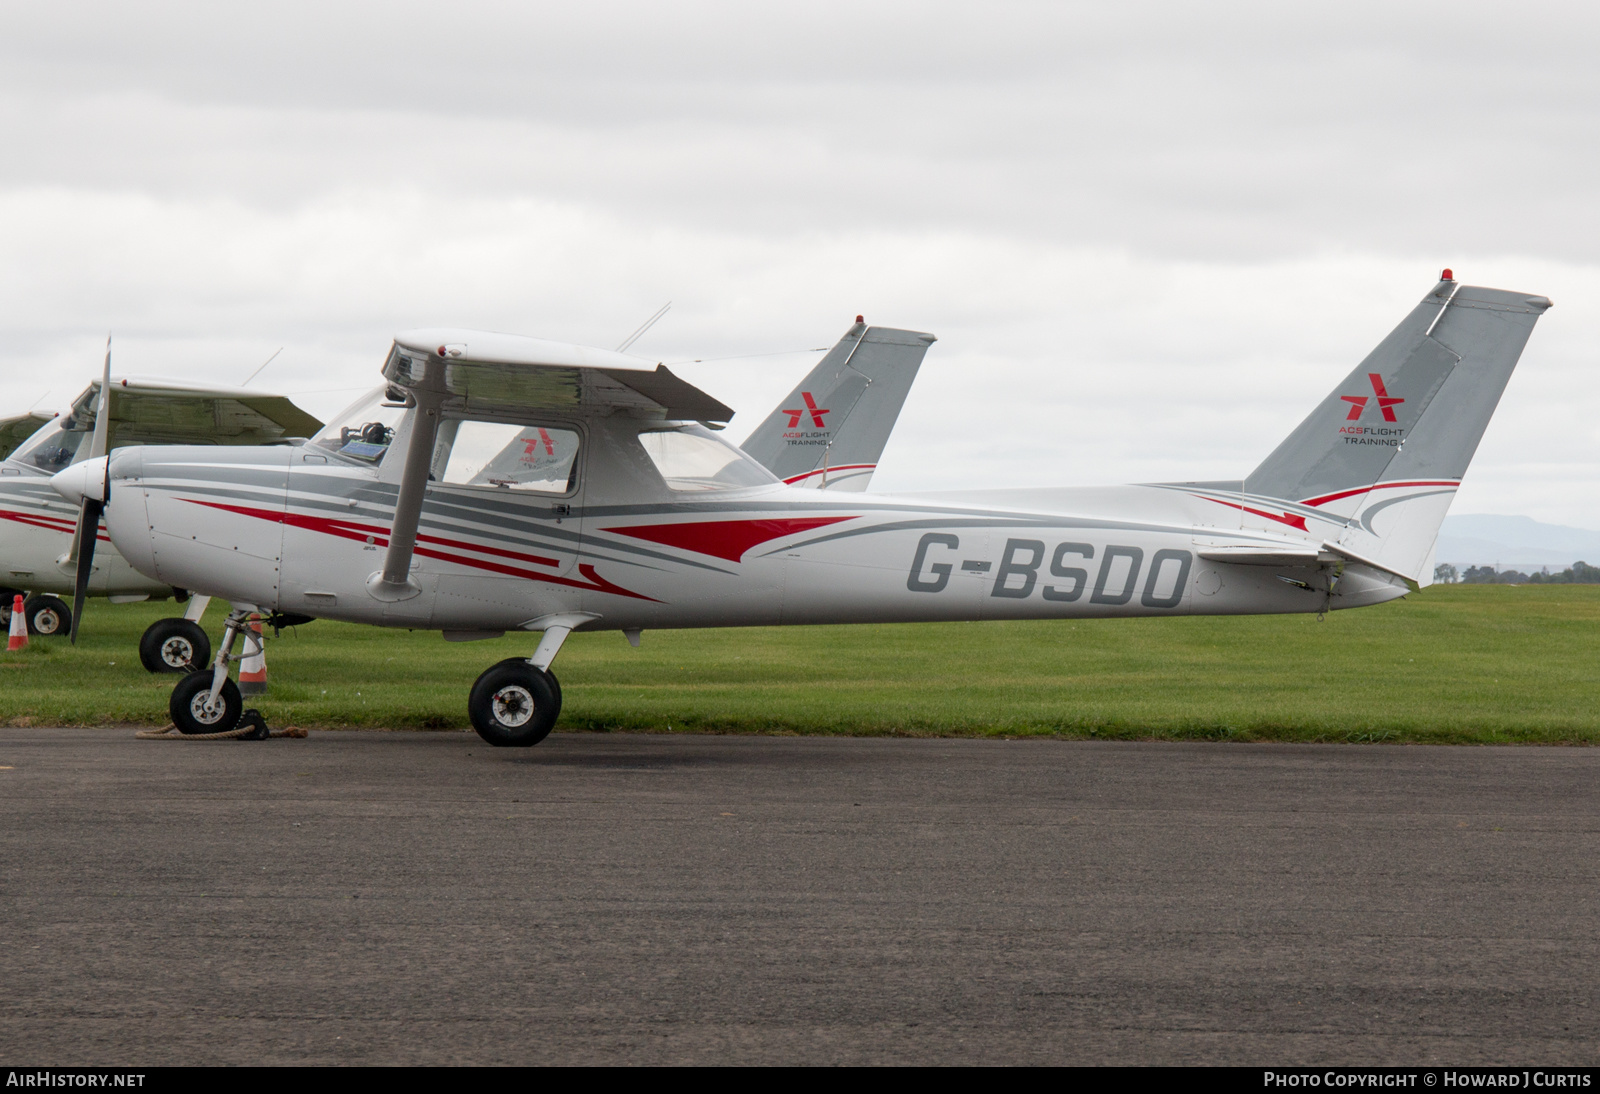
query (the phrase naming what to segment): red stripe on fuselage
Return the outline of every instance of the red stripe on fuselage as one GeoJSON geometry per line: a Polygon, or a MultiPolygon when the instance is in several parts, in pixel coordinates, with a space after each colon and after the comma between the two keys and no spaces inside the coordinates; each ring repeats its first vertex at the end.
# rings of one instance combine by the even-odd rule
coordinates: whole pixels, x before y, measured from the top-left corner
{"type": "MultiPolygon", "coordinates": [[[[75,521],[68,521],[63,518],[42,517],[35,515],[0,509],[0,519],[5,519],[26,525],[56,532],[67,535],[73,535],[77,529],[75,521]]],[[[98,533],[96,542],[110,542],[108,534],[98,533]]]]}
{"type": "Polygon", "coordinates": [[[606,528],[602,531],[649,541],[739,563],[746,550],[767,541],[856,518],[852,516],[835,517],[787,518],[722,521],[699,521],[667,524],[606,528]]]}
{"type": "Polygon", "coordinates": [[[1377,489],[1415,487],[1444,486],[1459,487],[1459,480],[1439,480],[1437,481],[1420,481],[1384,482],[1305,500],[1301,504],[1316,507],[1329,502],[1366,493],[1377,489]]]}
{"type": "MultiPolygon", "coordinates": [[[[419,534],[414,553],[421,556],[451,562],[481,570],[571,587],[657,602],[654,598],[630,591],[601,577],[590,564],[580,564],[577,569],[588,581],[578,581],[424,547],[421,543],[430,543],[553,567],[559,565],[560,560],[419,534]]],[[[388,530],[378,526],[331,518],[314,517],[280,511],[189,499],[191,503],[268,521],[284,523],[311,531],[364,542],[370,538],[373,545],[388,547],[388,530]]]]}
{"type": "MultiPolygon", "coordinates": [[[[1276,514],[1235,503],[1215,498],[1204,498],[1204,499],[1238,509],[1277,522],[1296,528],[1301,531],[1309,531],[1304,517],[1286,513],[1276,514]]],[[[1197,497],[1204,497],[1201,495],[1193,495],[1197,497]]]]}
{"type": "Polygon", "coordinates": [[[875,464],[862,464],[858,465],[841,465],[818,469],[784,479],[785,484],[793,485],[812,477],[850,471],[875,470],[875,464]]]}

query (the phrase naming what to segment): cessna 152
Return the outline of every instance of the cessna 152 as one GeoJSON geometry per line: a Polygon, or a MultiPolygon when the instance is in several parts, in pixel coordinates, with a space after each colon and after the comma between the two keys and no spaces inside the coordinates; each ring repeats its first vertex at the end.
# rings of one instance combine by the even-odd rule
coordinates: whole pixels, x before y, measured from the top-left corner
{"type": "MultiPolygon", "coordinates": [[[[6,450],[12,458],[0,468],[0,561],[12,581],[34,590],[24,604],[31,632],[48,636],[78,626],[84,595],[104,595],[117,603],[186,593],[133,571],[115,551],[89,549],[82,590],[73,586],[78,557],[74,536],[83,534],[83,523],[46,481],[59,469],[125,445],[205,442],[232,445],[278,444],[313,435],[322,425],[286,398],[252,390],[139,379],[111,381],[109,348],[103,378],[80,394],[66,418],[31,414],[0,422],[0,439],[27,426],[26,442],[6,450]],[[112,391],[109,417],[101,413],[100,390],[112,391]],[[75,593],[79,602],[71,612],[55,593],[75,593]]],[[[780,405],[773,413],[745,443],[757,446],[761,462],[790,481],[814,489],[864,490],[918,371],[928,343],[858,321],[780,405]]],[[[183,617],[155,621],[140,641],[140,659],[151,672],[183,672],[210,659],[210,641],[199,624],[210,598],[195,596],[183,617]]],[[[17,589],[0,588],[0,624],[7,623],[17,589]]]]}
{"type": "Polygon", "coordinates": [[[459,329],[400,333],[383,368],[387,390],[300,449],[129,448],[59,473],[53,482],[67,498],[103,501],[110,538],[131,564],[154,579],[227,597],[234,604],[211,671],[190,674],[173,691],[169,712],[182,732],[219,732],[237,724],[243,704],[228,669],[247,611],[283,611],[398,627],[438,629],[455,641],[494,637],[512,629],[543,632],[534,653],[493,664],[471,687],[467,709],[477,732],[494,745],[532,746],[552,729],[562,699],[550,666],[571,630],[619,629],[635,643],[644,628],[896,621],[1316,612],[1383,603],[1431,581],[1433,542],[1454,493],[1547,298],[1458,284],[1447,274],[1347,378],[1245,480],[886,496],[795,489],[708,429],[731,411],[660,366],[600,350],[459,329]]]}
{"type": "MultiPolygon", "coordinates": [[[[116,603],[187,595],[184,588],[143,576],[107,547],[87,569],[78,567],[77,539],[87,534],[80,509],[71,509],[50,486],[50,477],[64,468],[127,445],[187,443],[246,446],[281,443],[291,437],[310,437],[323,424],[285,397],[258,391],[172,381],[127,378],[111,381],[108,351],[104,375],[85,389],[64,417],[49,417],[0,464],[0,586],[3,611],[8,620],[15,594],[26,590],[25,611],[30,632],[46,636],[74,629],[81,610],[70,612],[60,595],[106,596],[116,603]],[[111,391],[109,406],[100,398],[103,390],[111,391]]],[[[210,642],[198,623],[208,598],[196,597],[184,617],[156,621],[141,640],[141,659],[151,671],[183,671],[209,660],[210,642]]]]}

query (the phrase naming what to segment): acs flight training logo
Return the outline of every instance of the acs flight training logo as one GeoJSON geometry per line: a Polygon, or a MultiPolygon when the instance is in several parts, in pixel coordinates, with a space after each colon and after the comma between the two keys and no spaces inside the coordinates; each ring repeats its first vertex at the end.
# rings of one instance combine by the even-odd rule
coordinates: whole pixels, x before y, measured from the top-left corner
{"type": "Polygon", "coordinates": [[[820,429],[825,428],[824,415],[831,411],[827,408],[818,408],[810,392],[801,392],[802,398],[805,404],[805,408],[783,409],[779,412],[790,416],[788,428],[796,428],[799,424],[801,417],[809,414],[816,428],[820,429]]]}
{"type": "MultiPolygon", "coordinates": [[[[1389,396],[1380,374],[1369,372],[1368,376],[1373,388],[1384,421],[1396,423],[1397,417],[1393,407],[1406,401],[1402,398],[1389,396]]],[[[1346,420],[1355,421],[1360,419],[1369,401],[1369,396],[1340,395],[1340,399],[1353,405],[1346,420]]]]}

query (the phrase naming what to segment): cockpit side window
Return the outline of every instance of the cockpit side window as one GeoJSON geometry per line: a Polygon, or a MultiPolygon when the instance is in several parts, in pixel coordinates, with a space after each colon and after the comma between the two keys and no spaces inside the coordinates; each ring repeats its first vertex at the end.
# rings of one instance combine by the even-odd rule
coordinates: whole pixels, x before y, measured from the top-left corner
{"type": "Polygon", "coordinates": [[[92,430],[70,429],[71,419],[58,419],[43,426],[11,454],[10,459],[50,473],[60,471],[74,462],[81,448],[85,453],[91,450],[87,447],[92,436],[92,430]]]}
{"type": "Polygon", "coordinates": [[[406,412],[406,408],[390,399],[385,388],[380,388],[365,396],[331,421],[311,439],[310,444],[353,460],[372,465],[381,465],[393,441],[396,429],[406,412]]]}

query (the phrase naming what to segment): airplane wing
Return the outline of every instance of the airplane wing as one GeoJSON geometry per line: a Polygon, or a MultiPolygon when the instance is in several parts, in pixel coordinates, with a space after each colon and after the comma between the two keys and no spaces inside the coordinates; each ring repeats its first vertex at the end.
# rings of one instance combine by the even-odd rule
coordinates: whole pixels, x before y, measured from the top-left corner
{"type": "Polygon", "coordinates": [[[727,422],[734,414],[729,407],[672,373],[663,365],[621,353],[513,335],[442,328],[400,332],[382,373],[392,383],[411,392],[426,389],[472,409],[520,411],[582,407],[659,411],[672,420],[727,422]],[[438,376],[429,376],[429,360],[438,363],[438,376]]]}
{"type": "MultiPolygon", "coordinates": [[[[251,390],[168,381],[128,378],[112,381],[107,450],[134,444],[259,445],[277,442],[290,437],[311,437],[323,424],[285,397],[251,390]]],[[[101,384],[97,379],[81,394],[62,423],[69,430],[86,430],[93,427],[101,384]]]]}
{"type": "Polygon", "coordinates": [[[0,460],[4,459],[22,443],[35,433],[39,428],[52,419],[54,415],[30,413],[0,420],[0,460]]]}
{"type": "Polygon", "coordinates": [[[934,335],[919,332],[866,325],[858,319],[857,323],[743,443],[742,448],[786,483],[808,488],[865,492],[934,335]]]}
{"type": "Polygon", "coordinates": [[[513,335],[446,328],[411,330],[398,334],[382,372],[393,389],[415,404],[384,565],[368,582],[368,590],[375,598],[392,602],[411,598],[421,590],[408,575],[442,410],[465,410],[515,415],[538,410],[615,408],[660,413],[667,419],[723,423],[734,415],[730,408],[672,373],[665,366],[616,352],[513,335]]]}

